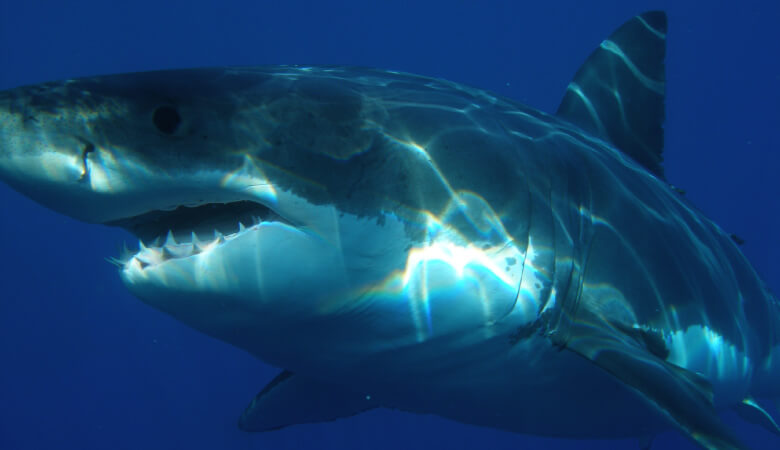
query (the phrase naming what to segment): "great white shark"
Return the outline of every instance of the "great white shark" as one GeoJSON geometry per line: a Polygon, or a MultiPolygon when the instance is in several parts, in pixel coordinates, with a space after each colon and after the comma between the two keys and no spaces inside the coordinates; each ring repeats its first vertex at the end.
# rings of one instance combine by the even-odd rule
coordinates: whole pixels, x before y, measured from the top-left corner
{"type": "Polygon", "coordinates": [[[142,301],[203,332],[284,370],[254,398],[238,421],[243,430],[260,431],[345,417],[378,407],[438,415],[463,422],[525,433],[576,438],[648,438],[672,426],[705,448],[743,448],[738,438],[722,423],[718,413],[730,409],[780,435],[771,414],[755,399],[780,397],[780,306],[740,251],[734,239],[696,209],[664,177],[662,164],[667,16],[657,11],[636,16],[618,29],[591,54],[570,83],[558,111],[552,115],[481,90],[446,81],[392,71],[330,66],[282,66],[211,68],[110,75],[25,86],[0,92],[0,180],[41,204],[82,221],[122,227],[140,238],[139,248],[112,258],[126,287],[142,301]]]}

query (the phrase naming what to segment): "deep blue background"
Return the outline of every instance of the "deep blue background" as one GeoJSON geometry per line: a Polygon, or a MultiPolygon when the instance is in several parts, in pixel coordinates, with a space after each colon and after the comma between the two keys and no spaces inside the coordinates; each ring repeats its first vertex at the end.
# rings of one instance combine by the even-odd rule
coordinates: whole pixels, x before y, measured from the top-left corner
{"type": "MultiPolygon", "coordinates": [[[[661,8],[669,11],[668,87],[665,166],[668,178],[727,230],[746,238],[745,252],[775,291],[780,291],[780,182],[776,174],[780,166],[780,4],[776,1],[547,1],[281,1],[277,2],[141,1],[136,2],[0,0],[0,88],[84,75],[192,66],[292,63],[368,65],[441,77],[496,91],[547,111],[554,111],[571,76],[594,47],[623,21],[643,10],[661,8]]],[[[0,185],[0,449],[128,449],[393,448],[418,449],[635,448],[631,441],[572,441],[537,438],[462,425],[434,417],[379,411],[327,424],[294,427],[274,433],[251,435],[236,430],[236,418],[252,397],[277,371],[230,347],[200,335],[134,299],[122,288],[114,267],[104,261],[127,236],[121,231],[80,223],[48,211],[0,185]]],[[[780,448],[780,439],[730,416],[726,419],[755,448],[780,448]]],[[[671,431],[658,438],[658,448],[692,448],[687,441],[671,431]]],[[[518,397],[517,408],[531,407],[518,397]]]]}

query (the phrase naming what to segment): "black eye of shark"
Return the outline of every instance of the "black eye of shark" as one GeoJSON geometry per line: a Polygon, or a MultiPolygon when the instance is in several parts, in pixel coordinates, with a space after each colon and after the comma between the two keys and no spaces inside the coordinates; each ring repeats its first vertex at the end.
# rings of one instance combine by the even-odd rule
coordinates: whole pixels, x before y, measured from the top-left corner
{"type": "Polygon", "coordinates": [[[181,118],[176,108],[167,105],[165,106],[160,106],[154,111],[152,119],[155,126],[162,133],[170,135],[176,131],[181,122],[181,118]]]}
{"type": "Polygon", "coordinates": [[[144,242],[154,242],[164,238],[170,233],[179,241],[190,241],[192,233],[210,240],[216,232],[227,236],[241,232],[244,227],[249,227],[265,222],[275,222],[290,223],[271,209],[259,203],[251,201],[237,201],[228,203],[209,203],[194,207],[186,206],[178,206],[170,210],[155,210],[136,216],[106,223],[106,225],[123,227],[144,242]]]}

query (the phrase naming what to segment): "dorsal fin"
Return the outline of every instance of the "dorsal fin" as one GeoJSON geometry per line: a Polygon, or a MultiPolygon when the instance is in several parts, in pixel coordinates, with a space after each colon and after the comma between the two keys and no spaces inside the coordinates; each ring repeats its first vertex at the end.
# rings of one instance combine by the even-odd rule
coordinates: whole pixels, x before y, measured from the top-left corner
{"type": "Polygon", "coordinates": [[[557,112],[558,116],[609,142],[659,177],[663,178],[662,160],[665,84],[664,62],[666,45],[667,17],[663,11],[650,11],[633,18],[621,26],[592,53],[578,71],[568,87],[557,112]]]}

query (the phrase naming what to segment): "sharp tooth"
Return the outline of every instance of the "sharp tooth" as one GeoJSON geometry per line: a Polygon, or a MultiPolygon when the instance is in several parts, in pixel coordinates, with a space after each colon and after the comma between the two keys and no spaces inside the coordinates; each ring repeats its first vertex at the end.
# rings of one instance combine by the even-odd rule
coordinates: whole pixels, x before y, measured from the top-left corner
{"type": "Polygon", "coordinates": [[[147,248],[143,241],[139,239],[139,250],[142,251],[146,250],[147,248]]]}
{"type": "Polygon", "coordinates": [[[198,238],[195,232],[193,231],[191,236],[193,248],[192,249],[192,254],[197,254],[201,253],[204,249],[203,249],[201,241],[198,238]]]}
{"type": "Polygon", "coordinates": [[[245,231],[245,227],[243,223],[239,221],[238,223],[239,227],[239,233],[241,233],[245,231]]]}
{"type": "Polygon", "coordinates": [[[161,258],[164,261],[177,257],[176,256],[167,246],[162,248],[161,258]]]}
{"type": "Polygon", "coordinates": [[[167,234],[164,246],[174,245],[178,245],[171,230],[169,230],[167,234]]]}
{"type": "Polygon", "coordinates": [[[139,271],[143,268],[141,265],[141,264],[137,258],[134,258],[129,261],[129,263],[131,268],[139,271]]]}
{"type": "Polygon", "coordinates": [[[219,231],[215,229],[214,232],[215,237],[215,241],[217,244],[221,244],[225,242],[225,240],[223,234],[219,231]]]}

